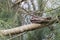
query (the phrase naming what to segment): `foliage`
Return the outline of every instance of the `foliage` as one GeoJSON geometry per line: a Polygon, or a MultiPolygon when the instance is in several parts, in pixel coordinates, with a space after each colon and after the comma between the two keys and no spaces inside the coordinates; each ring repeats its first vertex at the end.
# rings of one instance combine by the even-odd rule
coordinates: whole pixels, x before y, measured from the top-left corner
{"type": "MultiPolygon", "coordinates": [[[[9,4],[11,4],[9,0],[0,0],[0,29],[8,29],[16,27],[21,25],[21,23],[18,17],[18,14],[17,16],[15,12],[12,8],[11,10],[11,5],[9,4]]],[[[1,35],[0,40],[7,40],[12,37],[14,36],[11,35],[9,36],[2,36],[1,35]]],[[[19,37],[15,38],[17,39],[18,38],[19,40],[19,37]]],[[[15,40],[15,39],[14,38],[14,40],[15,40]]]]}
{"type": "MultiPolygon", "coordinates": [[[[17,26],[20,26],[21,25],[21,22],[22,20],[20,20],[21,18],[20,18],[21,17],[20,14],[15,12],[15,10],[14,9],[11,9],[11,6],[12,4],[10,3],[10,1],[7,0],[0,0],[0,29],[8,29],[8,28],[13,28],[17,26]]],[[[46,28],[42,28],[42,29],[37,29],[38,30],[30,31],[25,34],[25,39],[24,40],[42,40],[42,39],[45,39],[47,35],[49,35],[52,31],[50,31],[50,29],[47,27],[46,28]],[[26,37],[26,36],[28,36],[26,37]]],[[[50,8],[48,7],[44,4],[45,1],[44,2],[42,0],[38,0],[38,3],[39,3],[39,9],[40,11],[44,11],[46,13],[46,16],[51,16],[52,18],[56,18],[56,16],[60,15],[60,7],[54,9],[53,7],[54,7],[55,4],[54,3],[57,3],[60,2],[60,1],[57,0],[54,0],[54,1],[53,0],[51,0],[51,3],[52,3],[52,8],[50,8]],[[54,2],[54,1],[56,1],[54,2]],[[42,7],[40,8],[40,7],[42,7]],[[52,2],[53,1],[53,2],[52,2]],[[43,2],[43,3],[42,3],[43,2]],[[54,4],[54,5],[53,5],[54,4]]],[[[53,25],[54,26],[55,30],[53,31],[55,35],[55,37],[54,37],[55,39],[54,40],[60,40],[60,20],[59,23],[55,23],[53,25]]],[[[0,37],[0,40],[6,40],[13,37],[13,36],[2,36],[2,37],[0,37]]],[[[19,40],[20,39],[20,37],[15,38],[13,40],[19,40]]],[[[38,14],[40,16],[39,14],[38,14]]],[[[50,0],[49,1],[50,1],[50,0]]]]}

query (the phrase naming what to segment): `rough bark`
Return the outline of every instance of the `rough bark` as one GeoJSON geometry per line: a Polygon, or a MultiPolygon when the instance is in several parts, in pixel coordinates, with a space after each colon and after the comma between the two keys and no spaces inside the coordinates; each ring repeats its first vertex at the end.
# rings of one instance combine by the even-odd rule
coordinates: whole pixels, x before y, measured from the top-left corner
{"type": "Polygon", "coordinates": [[[32,24],[25,25],[14,28],[10,29],[2,30],[0,30],[0,35],[7,35],[12,34],[23,33],[21,32],[32,30],[45,27],[44,25],[32,23],[32,24]]]}

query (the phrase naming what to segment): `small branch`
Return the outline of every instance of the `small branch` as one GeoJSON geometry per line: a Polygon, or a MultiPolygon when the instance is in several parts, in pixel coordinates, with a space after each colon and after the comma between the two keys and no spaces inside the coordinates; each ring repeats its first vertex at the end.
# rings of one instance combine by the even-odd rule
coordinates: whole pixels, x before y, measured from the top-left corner
{"type": "Polygon", "coordinates": [[[54,20],[50,20],[47,24],[43,24],[33,23],[26,25],[20,26],[15,28],[3,30],[0,30],[0,36],[3,35],[9,35],[12,34],[10,35],[20,33],[27,31],[34,30],[36,29],[45,27],[51,25],[58,20],[54,19],[54,20]]]}
{"type": "Polygon", "coordinates": [[[17,37],[21,37],[20,36],[25,34],[26,32],[22,33],[21,33],[12,37],[6,40],[11,40],[17,37]]]}
{"type": "Polygon", "coordinates": [[[32,24],[25,25],[14,28],[10,29],[2,30],[0,30],[0,36],[1,34],[4,35],[15,34],[24,32],[25,31],[34,30],[32,29],[42,28],[44,26],[40,24],[36,24],[32,23],[32,24]]]}

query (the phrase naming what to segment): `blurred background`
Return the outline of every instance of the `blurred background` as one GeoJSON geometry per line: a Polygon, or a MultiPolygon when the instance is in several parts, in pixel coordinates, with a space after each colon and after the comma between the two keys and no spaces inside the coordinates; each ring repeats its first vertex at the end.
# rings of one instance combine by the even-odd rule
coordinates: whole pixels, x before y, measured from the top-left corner
{"type": "MultiPolygon", "coordinates": [[[[60,0],[27,0],[22,2],[22,3],[18,5],[17,3],[17,6],[14,7],[11,6],[14,5],[15,3],[14,1],[18,1],[18,0],[0,0],[0,29],[10,29],[10,28],[18,27],[18,26],[25,25],[25,24],[30,24],[31,22],[30,22],[31,14],[37,15],[36,16],[40,16],[40,17],[52,17],[53,19],[56,18],[57,16],[60,16],[60,0]],[[25,9],[24,11],[23,9],[25,9]],[[22,9],[22,8],[24,8],[22,9]],[[27,10],[25,11],[25,10],[27,10]],[[19,8],[20,7],[20,8],[19,8]]],[[[0,40],[60,40],[60,21],[58,23],[54,23],[52,26],[54,27],[54,30],[52,31],[48,27],[42,28],[41,29],[37,29],[32,31],[29,31],[29,32],[24,32],[21,36],[19,33],[18,35],[0,36],[0,40]]]]}

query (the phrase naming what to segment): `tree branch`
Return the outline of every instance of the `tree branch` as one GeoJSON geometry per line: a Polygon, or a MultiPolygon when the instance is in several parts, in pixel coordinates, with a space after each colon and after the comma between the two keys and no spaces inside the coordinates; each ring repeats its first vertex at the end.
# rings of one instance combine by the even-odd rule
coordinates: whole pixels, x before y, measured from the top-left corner
{"type": "Polygon", "coordinates": [[[21,33],[25,31],[34,30],[32,29],[42,28],[44,25],[32,23],[32,24],[25,25],[14,28],[5,30],[0,30],[0,35],[5,35],[14,34],[21,33]]]}
{"type": "Polygon", "coordinates": [[[3,35],[10,35],[20,33],[27,31],[34,30],[36,29],[45,27],[51,25],[58,20],[54,19],[52,20],[50,20],[47,24],[43,24],[33,23],[26,25],[20,26],[15,28],[3,30],[0,30],[0,36],[3,35]]]}

